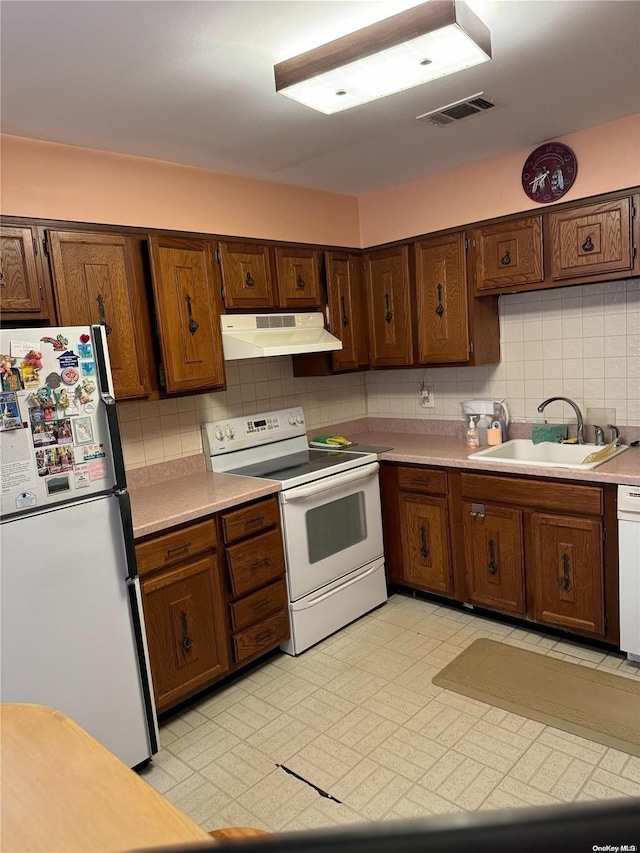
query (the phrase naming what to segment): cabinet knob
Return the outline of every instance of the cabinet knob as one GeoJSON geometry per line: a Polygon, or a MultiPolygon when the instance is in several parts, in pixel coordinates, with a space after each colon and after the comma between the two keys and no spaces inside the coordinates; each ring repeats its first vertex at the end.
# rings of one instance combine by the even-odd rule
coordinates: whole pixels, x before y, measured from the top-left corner
{"type": "Polygon", "coordinates": [[[246,286],[251,288],[255,287],[256,282],[255,281],[250,272],[248,271],[246,274],[246,286]]]}
{"type": "Polygon", "coordinates": [[[586,252],[590,252],[593,251],[595,247],[590,234],[589,234],[584,242],[581,246],[582,250],[586,252]]]}
{"type": "Polygon", "coordinates": [[[508,265],[511,263],[511,259],[510,252],[507,248],[507,250],[500,260],[501,265],[508,265]]]}
{"type": "Polygon", "coordinates": [[[300,274],[297,276],[296,283],[296,287],[300,289],[305,289],[306,285],[306,283],[302,276],[300,274]]]}

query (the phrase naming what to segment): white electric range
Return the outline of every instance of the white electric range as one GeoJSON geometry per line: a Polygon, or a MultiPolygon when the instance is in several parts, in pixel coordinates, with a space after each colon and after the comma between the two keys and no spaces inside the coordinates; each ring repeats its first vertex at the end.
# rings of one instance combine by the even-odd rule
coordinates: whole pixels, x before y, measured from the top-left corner
{"type": "Polygon", "coordinates": [[[288,654],[298,654],[387,600],[384,565],[377,455],[343,450],[308,448],[304,415],[300,407],[276,411],[201,425],[209,470],[279,481],[282,485],[279,494],[287,575],[292,639],[281,647],[288,654]]]}

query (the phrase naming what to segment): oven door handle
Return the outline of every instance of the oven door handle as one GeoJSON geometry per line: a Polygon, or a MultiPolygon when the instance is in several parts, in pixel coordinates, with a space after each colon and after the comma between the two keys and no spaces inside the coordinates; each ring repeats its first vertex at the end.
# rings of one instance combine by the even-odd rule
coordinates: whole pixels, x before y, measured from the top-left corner
{"type": "Polygon", "coordinates": [[[315,496],[323,492],[333,490],[350,483],[377,475],[379,468],[379,464],[375,462],[351,472],[327,476],[318,483],[305,486],[298,487],[281,492],[282,501],[286,503],[315,496]]]}

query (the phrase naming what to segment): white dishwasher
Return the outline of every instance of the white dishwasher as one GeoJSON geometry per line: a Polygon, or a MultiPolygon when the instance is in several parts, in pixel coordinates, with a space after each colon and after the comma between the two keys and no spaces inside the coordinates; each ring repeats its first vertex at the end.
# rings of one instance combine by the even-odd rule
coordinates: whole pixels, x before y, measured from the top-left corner
{"type": "Polygon", "coordinates": [[[640,487],[620,485],[618,489],[619,570],[620,624],[620,650],[627,653],[628,659],[640,663],[640,487]]]}

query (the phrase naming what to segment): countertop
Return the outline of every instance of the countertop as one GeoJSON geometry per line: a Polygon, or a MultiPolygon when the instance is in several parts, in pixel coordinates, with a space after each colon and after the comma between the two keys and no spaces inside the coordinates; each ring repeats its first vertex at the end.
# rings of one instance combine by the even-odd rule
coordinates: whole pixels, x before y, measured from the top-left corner
{"type": "Polygon", "coordinates": [[[237,505],[276,493],[281,489],[279,482],[230,474],[216,473],[203,470],[186,476],[173,477],[163,482],[130,488],[134,535],[136,539],[186,523],[237,505]]]}
{"type": "MultiPolygon", "coordinates": [[[[203,456],[180,461],[184,464],[166,467],[162,473],[152,473],[150,468],[139,475],[130,486],[134,534],[137,539],[279,492],[280,482],[206,471],[203,456]]],[[[529,476],[601,484],[620,484],[640,486],[640,447],[631,448],[610,461],[588,471],[468,459],[470,452],[461,436],[389,430],[350,431],[349,437],[356,445],[353,450],[381,448],[378,460],[455,468],[478,472],[511,473],[529,476]]]]}
{"type": "Polygon", "coordinates": [[[460,437],[419,433],[366,431],[358,433],[349,433],[349,438],[358,445],[352,450],[358,450],[360,446],[390,446],[394,449],[381,453],[378,457],[380,461],[388,461],[461,468],[476,472],[511,473],[553,479],[562,479],[600,484],[610,483],[640,486],[640,447],[632,448],[594,469],[583,471],[572,469],[475,460],[467,458],[472,452],[460,437]]]}

